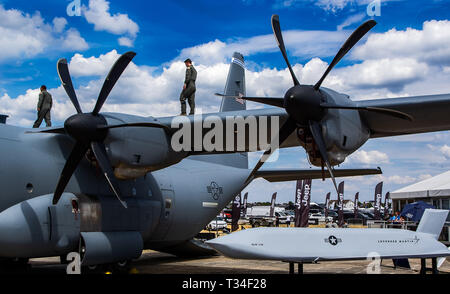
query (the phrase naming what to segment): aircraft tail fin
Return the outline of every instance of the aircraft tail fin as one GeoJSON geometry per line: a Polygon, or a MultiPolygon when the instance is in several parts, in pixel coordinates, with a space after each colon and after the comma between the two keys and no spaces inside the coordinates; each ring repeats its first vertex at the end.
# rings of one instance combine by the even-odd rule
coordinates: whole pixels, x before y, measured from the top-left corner
{"type": "MultiPolygon", "coordinates": [[[[223,95],[233,96],[237,96],[237,97],[246,95],[245,74],[245,63],[243,55],[237,52],[234,52],[231,62],[226,84],[223,95]]],[[[246,101],[236,98],[223,97],[221,105],[220,112],[246,110],[246,101]]]]}
{"type": "Polygon", "coordinates": [[[418,232],[427,233],[433,235],[437,239],[438,239],[447,218],[449,211],[447,210],[430,209],[426,209],[419,223],[418,227],[416,231],[418,232]]]}
{"type": "MultiPolygon", "coordinates": [[[[245,67],[244,58],[242,54],[235,52],[232,57],[223,95],[237,96],[237,97],[246,95],[245,73],[245,67]]],[[[203,155],[191,157],[200,160],[219,164],[239,168],[248,169],[248,154],[244,152],[240,153],[235,153],[215,155],[217,154],[209,155],[203,155]]],[[[237,98],[223,97],[220,108],[220,112],[224,112],[246,110],[246,101],[237,98]]]]}

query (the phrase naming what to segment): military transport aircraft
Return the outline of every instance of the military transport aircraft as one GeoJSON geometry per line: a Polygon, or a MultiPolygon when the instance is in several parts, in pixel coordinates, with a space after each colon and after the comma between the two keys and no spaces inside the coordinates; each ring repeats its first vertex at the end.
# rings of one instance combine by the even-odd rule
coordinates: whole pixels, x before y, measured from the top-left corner
{"type": "Polygon", "coordinates": [[[285,98],[253,98],[245,96],[245,73],[243,56],[237,52],[233,56],[219,113],[181,117],[142,117],[118,113],[99,113],[113,87],[136,53],[130,52],[123,54],[113,66],[104,83],[93,111],[89,113],[83,112],[76,95],[65,58],[58,61],[57,68],[62,84],[78,113],[64,121],[64,126],[35,130],[0,124],[0,184],[2,188],[0,200],[0,258],[23,261],[33,257],[64,256],[71,252],[80,252],[82,265],[111,264],[122,264],[139,256],[144,248],[180,254],[195,254],[200,250],[194,237],[244,188],[255,178],[263,178],[269,181],[287,181],[305,178],[329,178],[382,173],[380,169],[332,169],[371,138],[446,130],[450,130],[450,95],[440,95],[352,102],[348,96],[323,87],[321,83],[332,68],[374,24],[372,20],[359,27],[348,39],[320,81],[314,86],[300,85],[291,68],[284,48],[278,17],[272,16],[272,25],[277,41],[293,77],[294,87],[287,92],[285,98]],[[322,168],[315,170],[259,170],[265,160],[260,161],[253,170],[248,169],[247,151],[266,150],[266,155],[274,152],[266,148],[268,142],[279,142],[279,148],[302,146],[307,152],[311,163],[322,168]],[[232,124],[231,137],[228,128],[218,131],[213,125],[226,125],[230,118],[241,118],[243,122],[256,121],[256,130],[245,125],[232,124]],[[178,141],[189,148],[178,150],[172,142],[188,122],[194,141],[184,137],[178,141]],[[195,144],[215,129],[215,143],[226,148],[211,149],[195,144]],[[280,107],[246,110],[245,100],[260,102],[280,107]],[[279,121],[280,128],[271,128],[273,121],[279,121]],[[237,142],[244,136],[243,147],[237,142]],[[254,148],[255,133],[258,142],[254,148]]]}

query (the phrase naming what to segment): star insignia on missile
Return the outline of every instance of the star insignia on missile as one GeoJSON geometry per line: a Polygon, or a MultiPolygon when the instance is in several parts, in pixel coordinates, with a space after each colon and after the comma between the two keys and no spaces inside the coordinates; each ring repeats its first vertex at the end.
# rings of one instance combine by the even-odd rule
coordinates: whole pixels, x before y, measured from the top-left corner
{"type": "Polygon", "coordinates": [[[339,245],[337,244],[343,241],[341,240],[343,239],[339,238],[336,237],[332,235],[330,236],[329,237],[324,239],[325,242],[330,244],[334,246],[339,245]]]}
{"type": "Polygon", "coordinates": [[[215,181],[211,182],[210,186],[207,186],[207,192],[211,194],[214,200],[218,200],[220,195],[223,194],[223,188],[219,186],[215,181]]]}

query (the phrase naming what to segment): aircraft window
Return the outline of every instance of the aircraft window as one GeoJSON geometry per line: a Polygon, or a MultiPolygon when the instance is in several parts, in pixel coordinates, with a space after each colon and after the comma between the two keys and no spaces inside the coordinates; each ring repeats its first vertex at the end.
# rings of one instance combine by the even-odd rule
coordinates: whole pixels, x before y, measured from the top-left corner
{"type": "Polygon", "coordinates": [[[172,205],[172,199],[166,199],[165,202],[165,207],[166,209],[170,209],[172,205]]]}
{"type": "Polygon", "coordinates": [[[346,146],[347,140],[347,136],[344,136],[343,140],[343,144],[342,144],[344,148],[346,146]]]}
{"type": "Polygon", "coordinates": [[[29,182],[26,186],[26,189],[28,193],[32,193],[33,191],[33,185],[30,183],[29,182]]]}

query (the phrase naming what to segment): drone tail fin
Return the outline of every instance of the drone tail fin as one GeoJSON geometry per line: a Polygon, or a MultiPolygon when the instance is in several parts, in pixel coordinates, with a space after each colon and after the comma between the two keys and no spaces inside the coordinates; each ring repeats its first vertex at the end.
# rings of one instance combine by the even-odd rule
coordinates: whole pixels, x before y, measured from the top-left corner
{"type": "Polygon", "coordinates": [[[425,209],[424,213],[419,223],[418,227],[416,231],[418,232],[427,233],[433,235],[437,239],[438,239],[448,215],[449,211],[447,210],[429,209],[425,209]]]}

